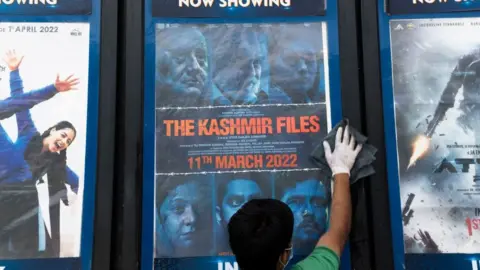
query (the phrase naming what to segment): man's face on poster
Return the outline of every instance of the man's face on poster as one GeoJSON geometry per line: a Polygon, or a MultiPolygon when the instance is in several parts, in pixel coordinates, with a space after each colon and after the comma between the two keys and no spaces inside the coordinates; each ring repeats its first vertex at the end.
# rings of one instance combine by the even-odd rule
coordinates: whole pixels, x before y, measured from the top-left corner
{"type": "Polygon", "coordinates": [[[217,56],[217,61],[220,65],[215,75],[215,81],[225,96],[234,104],[243,104],[254,103],[260,90],[261,77],[265,62],[266,56],[266,44],[261,41],[258,33],[254,32],[247,32],[242,33],[238,44],[233,43],[225,45],[230,47],[229,51],[231,55],[221,55],[217,56]]]}
{"type": "Polygon", "coordinates": [[[317,56],[313,46],[306,41],[298,40],[284,40],[278,44],[275,44],[276,48],[275,53],[271,58],[272,68],[271,74],[273,83],[289,93],[298,94],[304,94],[312,88],[314,84],[318,69],[317,56]]]}
{"type": "Polygon", "coordinates": [[[327,216],[326,212],[328,200],[325,188],[317,179],[310,179],[308,180],[296,183],[295,187],[286,190],[281,200],[287,204],[291,209],[294,215],[294,232],[293,236],[294,242],[317,241],[326,229],[326,224],[327,216]]]}
{"type": "Polygon", "coordinates": [[[161,222],[165,233],[174,248],[176,253],[181,254],[188,254],[195,251],[198,246],[204,244],[202,239],[209,236],[208,232],[209,222],[211,223],[211,211],[207,202],[208,198],[201,194],[201,188],[196,182],[191,182],[178,186],[172,190],[162,204],[160,212],[162,218],[161,222]]]}
{"type": "Polygon", "coordinates": [[[208,66],[206,41],[204,37],[199,31],[192,29],[182,29],[175,33],[175,38],[168,39],[169,44],[164,51],[165,56],[169,62],[169,79],[174,82],[176,91],[180,91],[178,94],[193,96],[200,96],[203,92],[205,87],[207,76],[208,66]]]}
{"type": "Polygon", "coordinates": [[[228,183],[225,190],[225,194],[221,203],[221,213],[223,220],[227,225],[232,216],[247,202],[252,199],[255,199],[263,197],[262,191],[256,182],[248,179],[235,179],[228,183]]]}

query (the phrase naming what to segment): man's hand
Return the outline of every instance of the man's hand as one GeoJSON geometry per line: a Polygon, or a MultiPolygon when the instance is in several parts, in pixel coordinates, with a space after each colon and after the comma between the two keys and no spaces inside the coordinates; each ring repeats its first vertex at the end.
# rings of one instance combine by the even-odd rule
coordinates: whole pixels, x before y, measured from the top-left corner
{"type": "Polygon", "coordinates": [[[323,145],[324,145],[326,159],[332,171],[333,175],[345,173],[349,175],[352,168],[355,162],[357,156],[362,149],[362,145],[357,145],[355,148],[355,138],[351,136],[347,125],[344,132],[341,126],[337,131],[336,136],[335,147],[333,153],[330,146],[328,142],[324,141],[323,145]]]}
{"type": "Polygon", "coordinates": [[[60,80],[58,73],[54,85],[58,92],[66,92],[72,90],[77,90],[77,89],[73,87],[79,84],[79,79],[77,78],[73,78],[72,79],[73,75],[68,76],[65,80],[60,80]]]}
{"type": "Polygon", "coordinates": [[[18,69],[23,60],[24,56],[22,55],[17,55],[16,51],[14,50],[8,50],[4,56],[3,59],[3,61],[7,64],[10,71],[14,71],[18,69]]]}

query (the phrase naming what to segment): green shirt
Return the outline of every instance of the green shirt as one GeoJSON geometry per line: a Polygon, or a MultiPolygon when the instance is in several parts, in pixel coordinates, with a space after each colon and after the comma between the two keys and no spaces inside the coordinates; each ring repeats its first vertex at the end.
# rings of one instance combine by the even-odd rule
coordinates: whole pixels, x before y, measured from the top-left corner
{"type": "Polygon", "coordinates": [[[293,266],[291,270],[338,270],[340,262],[339,257],[330,249],[326,247],[316,247],[312,253],[306,258],[293,266]]]}

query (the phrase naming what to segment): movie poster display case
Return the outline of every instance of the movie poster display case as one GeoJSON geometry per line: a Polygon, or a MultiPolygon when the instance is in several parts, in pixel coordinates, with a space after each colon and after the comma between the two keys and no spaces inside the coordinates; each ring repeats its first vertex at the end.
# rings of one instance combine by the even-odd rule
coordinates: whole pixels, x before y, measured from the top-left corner
{"type": "MultiPolygon", "coordinates": [[[[339,16],[343,19],[355,12],[354,4],[347,1],[222,1],[168,1],[146,0],[141,7],[137,6],[126,16],[133,20],[144,16],[144,46],[134,39],[133,30],[140,26],[137,22],[127,27],[126,33],[130,33],[125,51],[139,49],[143,54],[143,70],[131,70],[125,80],[135,85],[143,85],[143,99],[139,106],[133,89],[125,90],[128,97],[134,99],[135,107],[125,105],[125,111],[136,112],[129,120],[143,116],[143,125],[135,123],[144,132],[129,131],[128,146],[132,153],[139,153],[139,141],[143,138],[143,169],[129,163],[129,173],[135,167],[137,171],[126,184],[134,189],[128,196],[138,198],[140,184],[129,181],[142,174],[141,204],[142,209],[140,269],[194,268],[199,269],[239,269],[229,248],[226,227],[231,216],[250,198],[275,198],[285,201],[295,214],[294,247],[294,262],[309,254],[318,239],[328,228],[331,188],[328,176],[322,176],[310,159],[311,151],[343,116],[360,117],[358,99],[351,101],[352,97],[358,96],[358,71],[355,24],[343,23],[343,39],[353,41],[349,44],[351,64],[341,65],[342,61],[347,62],[340,52],[339,16]],[[303,199],[297,204],[288,198],[294,193],[303,199]],[[351,90],[343,92],[342,88],[344,79],[351,90]],[[343,104],[352,105],[344,109],[343,104]]],[[[351,269],[349,248],[343,254],[341,269],[351,269]]],[[[142,62],[131,55],[126,58],[130,66],[142,62]]],[[[123,214],[134,213],[134,203],[128,203],[129,210],[123,210],[123,214]]],[[[124,234],[125,243],[135,244],[135,236],[129,237],[124,234]]],[[[131,221],[127,225],[137,229],[140,224],[131,221]]]]}
{"type": "Polygon", "coordinates": [[[115,116],[116,25],[117,11],[115,1],[79,0],[68,1],[60,0],[17,1],[1,0],[0,5],[0,53],[2,57],[0,68],[0,206],[2,214],[0,220],[0,269],[109,269],[110,235],[112,196],[114,128],[115,116]],[[103,256],[97,256],[100,249],[103,256]],[[104,43],[109,43],[107,51],[104,43]]]}
{"type": "Polygon", "coordinates": [[[380,220],[389,214],[391,225],[384,221],[373,225],[376,247],[374,253],[382,256],[374,262],[386,269],[479,269],[480,235],[478,231],[479,167],[478,168],[479,152],[478,135],[480,131],[479,114],[479,71],[477,67],[480,54],[480,6],[478,1],[433,1],[411,0],[407,1],[387,0],[374,1],[364,0],[361,7],[365,84],[365,95],[372,105],[367,109],[366,120],[370,137],[376,145],[385,145],[385,171],[381,173],[388,181],[374,183],[372,189],[379,192],[372,198],[374,215],[380,220]],[[391,231],[380,229],[391,227],[391,231]]]}

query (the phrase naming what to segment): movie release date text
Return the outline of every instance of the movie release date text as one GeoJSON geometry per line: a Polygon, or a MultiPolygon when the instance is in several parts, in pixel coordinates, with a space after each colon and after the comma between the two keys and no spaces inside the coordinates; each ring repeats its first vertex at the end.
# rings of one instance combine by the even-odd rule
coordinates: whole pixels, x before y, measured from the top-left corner
{"type": "Polygon", "coordinates": [[[261,169],[266,168],[270,169],[289,168],[298,168],[297,160],[298,160],[297,154],[250,154],[248,155],[232,155],[210,156],[211,155],[203,156],[189,157],[188,162],[189,168],[193,170],[200,170],[203,168],[212,166],[216,169],[261,169]]]}
{"type": "Polygon", "coordinates": [[[4,27],[0,27],[0,34],[1,32],[8,33],[58,33],[59,31],[59,27],[57,26],[48,25],[32,24],[28,24],[22,25],[24,24],[18,25],[11,25],[4,27]]]}

